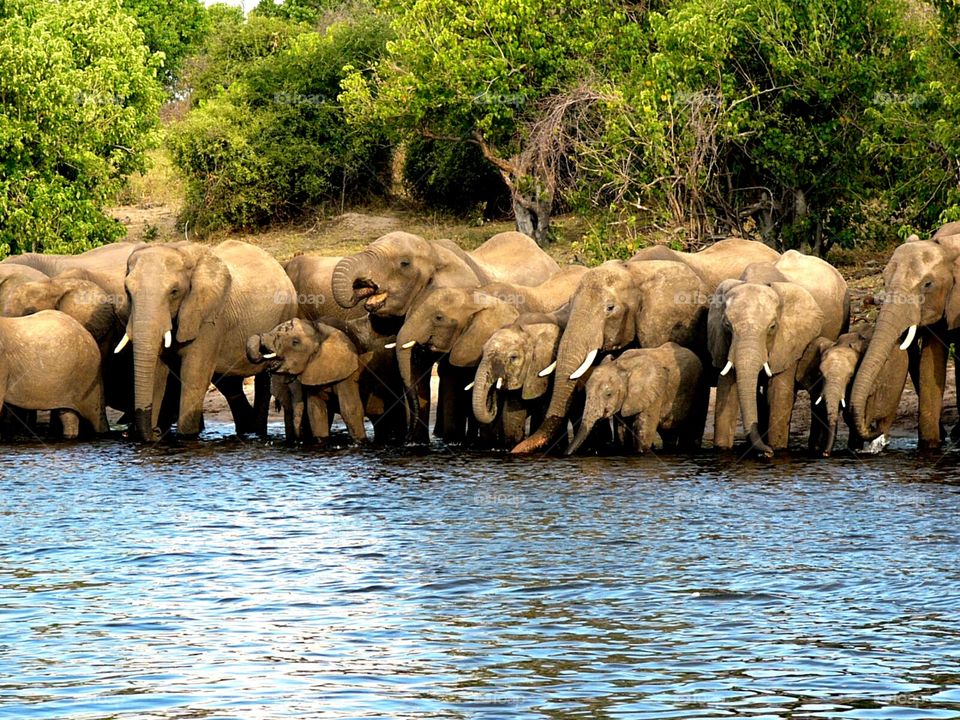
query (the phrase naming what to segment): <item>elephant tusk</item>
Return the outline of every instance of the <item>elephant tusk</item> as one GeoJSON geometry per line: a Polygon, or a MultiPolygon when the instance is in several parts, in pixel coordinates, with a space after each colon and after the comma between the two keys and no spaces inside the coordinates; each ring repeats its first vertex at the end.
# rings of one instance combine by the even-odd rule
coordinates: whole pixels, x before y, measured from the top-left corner
{"type": "Polygon", "coordinates": [[[734,366],[731,360],[728,360],[726,364],[723,368],[720,373],[721,376],[726,376],[734,366]]]}
{"type": "Polygon", "coordinates": [[[117,345],[114,350],[114,354],[118,354],[126,347],[130,340],[129,335],[125,333],[117,345]]]}
{"type": "Polygon", "coordinates": [[[475,383],[475,381],[471,381],[471,382],[467,384],[464,388],[465,392],[470,390],[474,387],[475,383]]]}
{"type": "Polygon", "coordinates": [[[503,378],[499,377],[496,382],[496,389],[499,390],[502,388],[503,382],[503,378]]]}
{"type": "Polygon", "coordinates": [[[815,406],[820,404],[823,399],[822,393],[821,395],[819,395],[814,404],[815,406]]]}
{"type": "Polygon", "coordinates": [[[911,325],[908,329],[906,337],[899,347],[902,350],[906,350],[912,343],[916,335],[917,325],[911,325]]]}
{"type": "Polygon", "coordinates": [[[384,345],[385,350],[386,349],[392,349],[396,348],[397,344],[396,342],[391,342],[384,345]]]}
{"type": "Polygon", "coordinates": [[[417,341],[413,340],[402,345],[401,348],[405,350],[408,349],[412,348],[416,343],[416,342],[417,341]]]}
{"type": "Polygon", "coordinates": [[[556,360],[543,369],[538,373],[538,377],[546,377],[553,373],[557,364],[556,360]]]}
{"type": "Polygon", "coordinates": [[[570,375],[569,379],[574,380],[579,378],[590,368],[598,353],[599,349],[592,349],[587,355],[583,363],[570,375]]]}
{"type": "Polygon", "coordinates": [[[846,405],[845,398],[841,398],[840,402],[842,407],[846,409],[846,405]]]}
{"type": "Polygon", "coordinates": [[[172,334],[170,330],[167,330],[164,335],[164,347],[169,348],[172,343],[172,334]]]}
{"type": "Polygon", "coordinates": [[[759,390],[759,394],[762,395],[764,394],[764,386],[762,385],[760,385],[758,389],[759,390]]]}
{"type": "Polygon", "coordinates": [[[272,359],[276,357],[276,353],[269,353],[261,356],[264,360],[272,359]]]}
{"type": "Polygon", "coordinates": [[[764,371],[768,377],[772,377],[773,374],[771,369],[768,363],[766,361],[763,366],[764,371]]]}

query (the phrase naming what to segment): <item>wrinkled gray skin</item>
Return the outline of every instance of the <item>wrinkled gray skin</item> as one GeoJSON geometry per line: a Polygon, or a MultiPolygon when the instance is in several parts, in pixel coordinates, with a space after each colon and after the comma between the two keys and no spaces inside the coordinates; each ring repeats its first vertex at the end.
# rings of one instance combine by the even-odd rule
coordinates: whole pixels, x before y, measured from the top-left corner
{"type": "Polygon", "coordinates": [[[657,245],[642,249],[632,257],[630,261],[661,260],[682,262],[690,267],[702,278],[709,292],[713,292],[724,279],[739,278],[749,264],[760,263],[775,263],[781,258],[779,253],[761,242],[735,238],[728,238],[719,241],[701,251],[692,253],[675,251],[663,245],[657,245]]]}
{"type": "Polygon", "coordinates": [[[0,406],[6,403],[28,410],[60,410],[64,437],[76,438],[80,429],[80,419],[86,420],[97,434],[108,431],[100,369],[100,353],[95,341],[77,321],[62,312],[47,310],[25,317],[0,319],[0,406]]]}
{"type": "MultiPolygon", "coordinates": [[[[877,317],[874,334],[855,377],[850,396],[850,411],[858,433],[864,440],[871,440],[881,434],[881,427],[870,422],[867,407],[869,399],[881,386],[891,382],[885,376],[887,360],[896,353],[908,353],[911,375],[918,394],[918,446],[921,450],[938,448],[942,440],[941,420],[949,344],[958,340],[957,330],[960,326],[960,221],[942,226],[929,241],[911,239],[895,249],[884,271],[883,301],[877,317]],[[915,334],[910,338],[910,328],[915,328],[915,334]],[[909,347],[899,348],[909,340],[909,347]]],[[[897,380],[896,385],[902,389],[904,382],[897,380]]]]}
{"type": "Polygon", "coordinates": [[[280,324],[268,332],[251,336],[246,342],[246,354],[249,362],[265,364],[272,374],[298,380],[299,387],[294,386],[288,389],[292,396],[290,408],[285,407],[285,421],[289,440],[306,439],[303,426],[297,421],[296,414],[303,414],[293,403],[298,394],[302,393],[311,432],[317,439],[327,439],[334,412],[340,413],[354,442],[365,442],[364,407],[360,392],[360,354],[355,344],[342,330],[323,323],[306,321],[298,318],[280,324]]]}
{"type": "Polygon", "coordinates": [[[641,453],[650,451],[659,433],[665,449],[693,450],[700,447],[706,419],[709,384],[701,362],[693,352],[674,343],[667,343],[657,348],[628,350],[614,360],[609,357],[593,371],[586,383],[586,398],[582,423],[567,452],[568,456],[578,450],[598,421],[609,418],[615,418],[629,427],[630,446],[641,453]]]}
{"type": "MultiPolygon", "coordinates": [[[[728,449],[733,446],[738,409],[753,449],[767,456],[787,446],[796,390],[801,387],[810,391],[814,398],[819,395],[817,341],[821,336],[833,341],[847,328],[849,321],[849,296],[845,280],[833,267],[821,259],[789,251],[776,263],[750,266],[744,271],[743,280],[724,280],[713,295],[708,322],[710,352],[714,367],[721,371],[717,386],[714,441],[717,448],[728,449]],[[757,398],[759,374],[766,373],[765,366],[770,369],[763,413],[769,412],[766,422],[762,420],[757,398]]],[[[819,433],[825,424],[825,418],[814,418],[810,432],[819,433]]],[[[822,414],[823,408],[814,408],[815,414],[822,414]]],[[[811,442],[816,445],[820,440],[815,436],[811,442]]]]}
{"type": "Polygon", "coordinates": [[[536,423],[541,422],[551,383],[552,374],[540,375],[555,359],[562,328],[552,323],[532,323],[516,322],[494,332],[484,345],[481,359],[476,372],[472,393],[473,415],[481,425],[492,425],[499,419],[496,435],[501,444],[511,447],[523,439],[528,416],[536,423]]]}
{"type": "Polygon", "coordinates": [[[45,279],[49,277],[40,271],[26,265],[10,264],[0,263],[0,308],[4,307],[9,296],[21,285],[27,283],[45,279]]]}
{"type": "Polygon", "coordinates": [[[646,260],[631,262],[609,261],[584,274],[565,312],[568,319],[558,348],[556,373],[546,418],[539,429],[513,449],[514,453],[534,452],[550,445],[556,436],[565,431],[577,378],[571,376],[583,370],[591,356],[596,360],[599,354],[623,349],[635,344],[644,347],[656,347],[666,342],[676,342],[701,354],[706,355],[706,316],[710,296],[701,277],[684,263],[673,261],[646,260]]]}
{"type": "MultiPolygon", "coordinates": [[[[848,445],[852,450],[861,450],[864,444],[849,413],[849,396],[855,374],[872,338],[873,327],[864,327],[840,336],[835,343],[827,342],[821,351],[819,369],[823,379],[820,403],[824,405],[827,416],[827,432],[819,450],[824,457],[829,456],[832,452],[840,416],[844,417],[850,430],[848,445]]],[[[899,401],[906,380],[908,360],[906,352],[897,352],[890,355],[884,364],[876,389],[867,402],[868,427],[879,429],[881,434],[887,434],[896,418],[899,401]]]]}
{"type": "MultiPolygon", "coordinates": [[[[145,441],[156,440],[160,407],[169,368],[178,366],[181,385],[177,434],[188,438],[199,434],[204,394],[215,375],[233,378],[238,385],[243,377],[261,374],[262,368],[246,359],[245,344],[249,336],[267,331],[296,315],[295,291],[283,268],[266,252],[245,242],[227,241],[213,248],[191,243],[150,244],[135,251],[129,257],[125,283],[130,302],[127,334],[133,347],[135,374],[135,420],[138,436],[145,441]]],[[[264,374],[257,378],[256,409],[252,409],[243,394],[227,395],[237,426],[237,433],[256,431],[265,435],[269,395],[269,378],[264,374]]]]}

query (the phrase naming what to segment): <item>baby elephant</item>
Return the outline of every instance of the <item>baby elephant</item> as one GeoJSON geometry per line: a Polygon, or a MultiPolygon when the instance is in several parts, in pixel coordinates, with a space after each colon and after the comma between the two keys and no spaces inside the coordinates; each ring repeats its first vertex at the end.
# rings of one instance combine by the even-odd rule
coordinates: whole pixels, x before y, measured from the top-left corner
{"type": "Polygon", "coordinates": [[[26,317],[0,318],[0,406],[6,403],[28,410],[60,410],[64,438],[73,439],[78,436],[81,418],[89,422],[97,434],[108,431],[100,364],[101,356],[97,343],[78,321],[60,311],[46,310],[26,317]]]}
{"type": "Polygon", "coordinates": [[[300,423],[295,404],[301,393],[311,431],[314,437],[321,439],[329,437],[331,423],[334,412],[339,412],[352,439],[357,442],[365,442],[364,408],[359,389],[361,367],[357,347],[344,331],[327,324],[298,319],[282,323],[266,333],[249,337],[245,347],[248,359],[255,363],[266,362],[271,373],[289,378],[291,400],[284,404],[288,440],[301,435],[300,423]]]}
{"type": "Polygon", "coordinates": [[[586,399],[582,423],[566,454],[574,453],[587,438],[595,423],[602,419],[613,417],[625,423],[629,430],[633,449],[645,453],[652,448],[658,432],[666,449],[681,448],[687,450],[697,449],[701,445],[709,396],[709,389],[701,362],[693,352],[674,343],[666,343],[656,348],[631,350],[623,353],[613,361],[607,360],[594,369],[586,384],[586,399]]]}

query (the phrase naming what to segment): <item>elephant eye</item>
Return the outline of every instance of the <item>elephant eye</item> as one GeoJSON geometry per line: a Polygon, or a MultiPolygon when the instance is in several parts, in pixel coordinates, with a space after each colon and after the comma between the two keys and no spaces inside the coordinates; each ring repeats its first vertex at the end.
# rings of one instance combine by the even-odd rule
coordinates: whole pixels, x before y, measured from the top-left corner
{"type": "Polygon", "coordinates": [[[301,343],[299,339],[294,337],[291,341],[291,345],[295,347],[300,345],[301,343]]]}
{"type": "Polygon", "coordinates": [[[516,362],[519,359],[518,356],[519,355],[513,354],[509,356],[509,360],[512,362],[516,362]]]}
{"type": "Polygon", "coordinates": [[[607,304],[606,308],[606,312],[608,313],[612,313],[615,309],[615,305],[613,304],[607,304]]]}
{"type": "Polygon", "coordinates": [[[441,322],[443,319],[443,318],[442,314],[437,314],[436,316],[435,314],[435,319],[437,322],[441,322]]]}
{"type": "Polygon", "coordinates": [[[923,289],[925,290],[929,290],[933,285],[933,280],[931,279],[927,279],[923,284],[923,289]]]}
{"type": "Polygon", "coordinates": [[[175,287],[171,289],[169,293],[171,297],[176,297],[179,293],[179,288],[175,287]]]}
{"type": "Polygon", "coordinates": [[[400,262],[400,267],[403,268],[410,267],[411,263],[409,259],[402,259],[400,262]]]}

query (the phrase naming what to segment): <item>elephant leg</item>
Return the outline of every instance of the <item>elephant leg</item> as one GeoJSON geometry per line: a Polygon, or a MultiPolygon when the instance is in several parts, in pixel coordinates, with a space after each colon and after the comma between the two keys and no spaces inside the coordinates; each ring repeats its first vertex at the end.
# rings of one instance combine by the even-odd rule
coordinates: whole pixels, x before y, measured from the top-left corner
{"type": "Polygon", "coordinates": [[[702,446],[709,406],[710,387],[706,380],[701,379],[694,393],[694,397],[687,416],[682,424],[683,430],[680,437],[680,446],[685,450],[696,450],[702,446]]]}
{"type": "MultiPolygon", "coordinates": [[[[435,434],[446,442],[462,442],[465,436],[464,427],[465,419],[457,409],[459,397],[458,391],[463,389],[462,374],[446,363],[442,363],[439,370],[439,389],[437,409],[437,422],[435,434]]],[[[465,406],[469,407],[469,403],[465,406]]]]}
{"type": "Polygon", "coordinates": [[[758,422],[758,427],[761,437],[767,437],[769,432],[770,424],[770,406],[767,393],[769,392],[769,379],[764,375],[758,378],[757,387],[757,393],[756,402],[758,422]]]}
{"type": "Polygon", "coordinates": [[[63,438],[69,440],[75,440],[79,436],[80,424],[80,417],[78,413],[70,409],[63,409],[58,412],[62,430],[60,430],[63,438]]]}
{"type": "Polygon", "coordinates": [[[249,433],[257,430],[257,423],[254,409],[250,404],[243,388],[243,376],[231,376],[216,374],[211,381],[226,400],[230,409],[238,435],[249,433]]]}
{"type": "Polygon", "coordinates": [[[773,376],[769,381],[767,390],[769,407],[769,428],[767,436],[767,444],[774,450],[786,449],[789,442],[790,423],[795,399],[795,367],[791,367],[786,370],[773,376]]]}
{"type": "MultiPolygon", "coordinates": [[[[950,436],[952,442],[957,443],[960,439],[960,392],[958,392],[956,400],[958,415],[958,422],[953,426],[950,436]]],[[[954,362],[954,370],[955,388],[960,388],[960,360],[955,355],[954,362]]],[[[960,347],[960,333],[953,333],[953,344],[956,352],[960,347]]]]}
{"type": "Polygon", "coordinates": [[[411,404],[410,427],[408,427],[408,441],[419,444],[427,444],[429,440],[429,419],[431,403],[431,372],[418,373],[418,378],[410,392],[411,396],[409,400],[411,404]]]}
{"type": "Polygon", "coordinates": [[[271,393],[270,390],[270,375],[266,372],[261,372],[255,376],[254,385],[254,411],[255,431],[259,437],[266,437],[269,414],[271,393]]]}
{"type": "Polygon", "coordinates": [[[714,412],[714,447],[721,449],[728,450],[732,448],[734,444],[736,427],[739,415],[739,403],[735,375],[731,373],[719,377],[716,392],[714,412]]]}
{"type": "Polygon", "coordinates": [[[356,443],[362,443],[366,441],[366,432],[363,420],[364,416],[364,408],[360,397],[358,383],[355,376],[337,384],[336,390],[339,406],[339,411],[351,437],[356,443]]]}
{"type": "Polygon", "coordinates": [[[310,392],[306,394],[305,404],[306,406],[306,413],[309,419],[313,437],[319,440],[326,440],[330,434],[330,418],[326,394],[321,392],[310,392]]]}
{"type": "Polygon", "coordinates": [[[946,376],[947,347],[936,333],[928,331],[923,334],[919,366],[919,434],[918,449],[925,450],[935,449],[940,446],[942,434],[941,419],[946,376]]]}
{"type": "MultiPolygon", "coordinates": [[[[182,360],[181,369],[181,385],[180,404],[177,429],[178,436],[189,438],[197,436],[200,432],[204,397],[213,378],[215,369],[213,359],[201,346],[193,348],[195,352],[188,353],[182,360]]],[[[243,432],[238,426],[237,433],[243,432]]],[[[200,342],[199,338],[195,344],[200,342]]]]}
{"type": "Polygon", "coordinates": [[[78,413],[84,420],[90,424],[95,434],[101,434],[109,431],[109,425],[106,414],[106,409],[104,389],[102,383],[98,380],[88,394],[78,405],[78,413]]]}
{"type": "Polygon", "coordinates": [[[169,366],[163,361],[157,362],[153,395],[153,410],[152,423],[153,427],[160,429],[161,433],[166,432],[177,420],[179,415],[181,384],[180,374],[181,364],[178,358],[173,367],[169,366]]]}
{"type": "Polygon", "coordinates": [[[822,396],[823,386],[822,380],[818,380],[809,390],[810,406],[810,429],[808,443],[808,453],[819,455],[829,455],[832,451],[832,447],[835,437],[835,428],[831,426],[828,416],[825,402],[816,402],[822,396]]]}

